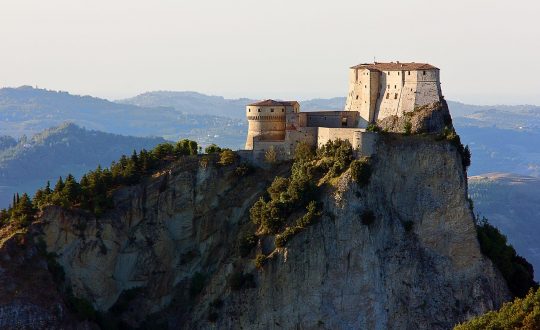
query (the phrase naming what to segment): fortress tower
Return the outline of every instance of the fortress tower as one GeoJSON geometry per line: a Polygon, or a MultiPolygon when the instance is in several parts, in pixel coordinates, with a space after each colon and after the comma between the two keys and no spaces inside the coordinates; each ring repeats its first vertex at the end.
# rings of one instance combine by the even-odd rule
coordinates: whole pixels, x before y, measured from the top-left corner
{"type": "Polygon", "coordinates": [[[286,118],[288,114],[299,113],[299,103],[295,101],[283,101],[265,100],[247,105],[246,110],[246,115],[249,123],[248,130],[248,134],[246,142],[245,149],[251,150],[254,149],[254,141],[279,142],[285,141],[286,123],[286,118]]]}
{"type": "Polygon", "coordinates": [[[350,68],[349,77],[349,89],[345,109],[347,111],[358,111],[360,115],[360,127],[366,127],[368,124],[392,115],[400,116],[407,112],[411,112],[417,107],[439,101],[442,96],[440,85],[439,69],[429,64],[423,63],[402,63],[398,62],[384,63],[374,63],[357,65],[350,68]]]}

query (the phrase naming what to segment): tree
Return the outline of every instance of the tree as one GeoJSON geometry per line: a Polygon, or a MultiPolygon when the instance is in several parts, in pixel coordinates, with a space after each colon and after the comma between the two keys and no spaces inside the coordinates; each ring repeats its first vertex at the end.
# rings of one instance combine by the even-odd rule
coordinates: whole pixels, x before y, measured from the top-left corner
{"type": "Polygon", "coordinates": [[[308,161],[312,160],[315,155],[314,148],[312,147],[308,144],[303,141],[298,143],[295,149],[294,156],[294,160],[297,161],[308,161]]]}
{"type": "Polygon", "coordinates": [[[225,166],[228,165],[233,164],[236,159],[236,154],[230,149],[223,149],[220,154],[220,159],[218,163],[225,166]]]}
{"type": "Polygon", "coordinates": [[[211,144],[205,148],[205,153],[210,154],[214,153],[218,153],[221,152],[221,148],[215,144],[211,144]]]}

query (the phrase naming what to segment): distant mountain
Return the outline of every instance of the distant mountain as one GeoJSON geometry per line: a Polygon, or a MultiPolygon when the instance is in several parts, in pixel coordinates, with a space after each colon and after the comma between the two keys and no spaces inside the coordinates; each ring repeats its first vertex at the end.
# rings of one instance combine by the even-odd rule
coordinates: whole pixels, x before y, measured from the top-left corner
{"type": "Polygon", "coordinates": [[[212,96],[190,91],[156,91],[154,92],[147,92],[128,99],[118,100],[117,103],[134,105],[142,107],[168,107],[173,108],[182,113],[188,114],[223,116],[245,120],[245,106],[255,101],[247,98],[235,99],[226,99],[220,96],[212,96]]]}
{"type": "Polygon", "coordinates": [[[6,88],[0,89],[0,131],[4,135],[19,137],[23,135],[33,135],[47,128],[69,121],[86,128],[125,135],[142,136],[160,136],[170,140],[177,140],[182,137],[197,140],[203,145],[214,143],[235,148],[240,147],[243,143],[239,142],[238,131],[245,131],[245,120],[209,115],[198,115],[182,113],[171,107],[140,107],[132,105],[116,103],[93,97],[72,95],[66,92],[58,92],[24,86],[17,88],[6,88]]]}
{"type": "Polygon", "coordinates": [[[53,185],[60,176],[64,176],[69,173],[79,176],[98,165],[108,166],[112,160],[117,160],[121,154],[131,154],[133,150],[139,150],[143,148],[150,149],[160,143],[165,142],[164,138],[148,138],[124,136],[96,131],[83,129],[73,124],[67,123],[58,127],[46,130],[34,136],[30,139],[23,137],[16,144],[4,149],[0,150],[0,207],[5,207],[9,203],[14,192],[26,192],[33,193],[36,188],[43,186],[48,179],[53,185]]]}
{"type": "Polygon", "coordinates": [[[469,194],[474,201],[475,211],[484,216],[507,236],[509,241],[516,249],[523,256],[533,265],[536,272],[536,279],[540,279],[540,242],[538,238],[540,234],[540,179],[532,177],[503,173],[490,173],[481,175],[469,177],[469,194]]]}

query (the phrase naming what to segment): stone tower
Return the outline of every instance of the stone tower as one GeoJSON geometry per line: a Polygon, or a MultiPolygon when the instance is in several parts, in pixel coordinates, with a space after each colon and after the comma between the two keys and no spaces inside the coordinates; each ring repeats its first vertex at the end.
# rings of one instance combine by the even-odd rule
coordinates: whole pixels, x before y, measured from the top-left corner
{"type": "Polygon", "coordinates": [[[280,141],[285,141],[286,123],[286,118],[287,114],[296,113],[299,111],[299,103],[295,101],[275,101],[270,99],[246,105],[246,115],[249,123],[247,140],[246,141],[245,149],[252,150],[254,149],[254,141],[265,141],[269,142],[280,141]]]}

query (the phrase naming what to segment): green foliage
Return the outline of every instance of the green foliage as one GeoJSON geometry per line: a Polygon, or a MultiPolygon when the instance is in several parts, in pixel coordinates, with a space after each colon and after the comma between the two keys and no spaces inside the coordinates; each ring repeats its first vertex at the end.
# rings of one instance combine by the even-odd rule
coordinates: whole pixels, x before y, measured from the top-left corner
{"type": "Polygon", "coordinates": [[[196,141],[194,141],[186,139],[181,139],[183,140],[178,141],[175,147],[174,151],[176,155],[176,156],[180,156],[197,155],[198,153],[198,145],[196,141]]]}
{"type": "Polygon", "coordinates": [[[321,214],[317,209],[317,204],[315,201],[311,201],[306,208],[307,212],[301,217],[297,220],[295,225],[288,227],[280,234],[276,235],[275,239],[275,243],[276,247],[284,247],[287,242],[295,235],[301,231],[308,226],[312,224],[315,219],[321,214]]]}
{"type": "Polygon", "coordinates": [[[530,290],[524,298],[517,298],[512,302],[505,303],[498,311],[492,311],[461,324],[457,325],[453,330],[470,330],[493,329],[540,329],[540,290],[530,290]]]}
{"type": "Polygon", "coordinates": [[[211,144],[205,148],[205,153],[208,154],[219,153],[223,150],[220,147],[215,144],[211,144]]]}
{"type": "Polygon", "coordinates": [[[311,161],[315,156],[315,149],[304,141],[298,143],[295,149],[294,154],[294,161],[297,162],[302,162],[311,161]]]}
{"type": "Polygon", "coordinates": [[[410,135],[412,132],[412,122],[411,124],[410,120],[405,120],[403,128],[405,136],[406,135],[410,135]]]}
{"type": "Polygon", "coordinates": [[[236,158],[236,154],[230,149],[223,149],[220,153],[220,160],[217,162],[221,165],[226,166],[231,164],[235,162],[236,158]]]}
{"type": "Polygon", "coordinates": [[[278,232],[282,226],[284,221],[282,209],[280,207],[284,206],[278,202],[274,201],[265,202],[265,200],[261,197],[253,206],[250,210],[250,218],[252,222],[259,225],[263,232],[271,234],[278,232]]]}
{"type": "Polygon", "coordinates": [[[350,164],[353,159],[353,151],[352,146],[348,140],[337,139],[328,141],[327,143],[317,150],[317,155],[322,158],[326,157],[332,159],[332,164],[329,171],[329,175],[332,177],[336,177],[342,173],[348,168],[350,164]]]}
{"type": "Polygon", "coordinates": [[[371,168],[370,159],[366,157],[363,158],[358,160],[353,160],[350,165],[351,173],[352,178],[357,182],[359,186],[363,186],[368,185],[372,170],[371,168]]]}
{"type": "Polygon", "coordinates": [[[236,167],[236,168],[234,172],[235,176],[239,177],[243,177],[248,175],[254,172],[254,168],[248,164],[244,163],[243,163],[236,167]]]}
{"type": "Polygon", "coordinates": [[[240,238],[238,244],[238,251],[241,257],[246,257],[253,249],[257,244],[258,239],[256,235],[252,234],[248,234],[240,238]]]}
{"type": "Polygon", "coordinates": [[[197,295],[201,293],[204,288],[206,282],[206,278],[202,273],[198,272],[196,272],[193,276],[191,280],[190,287],[189,291],[192,298],[197,296],[197,295]]]}
{"type": "Polygon", "coordinates": [[[524,258],[518,255],[513,247],[507,244],[507,239],[497,228],[488,223],[487,219],[484,218],[476,224],[477,234],[482,253],[491,259],[496,266],[501,272],[514,296],[519,297],[525,297],[530,288],[539,286],[534,280],[534,273],[532,265],[527,262],[524,258]]]}
{"type": "Polygon", "coordinates": [[[374,223],[375,219],[375,214],[370,210],[366,210],[362,213],[361,218],[361,220],[362,224],[368,226],[374,223]]]}
{"type": "Polygon", "coordinates": [[[243,289],[256,288],[255,281],[253,274],[249,273],[244,273],[241,271],[235,271],[229,278],[228,282],[231,289],[235,291],[241,290],[243,289]]]}
{"type": "Polygon", "coordinates": [[[454,128],[445,127],[441,137],[439,138],[443,138],[450,142],[452,145],[456,147],[461,157],[463,169],[466,170],[470,166],[471,162],[471,153],[469,147],[462,144],[459,136],[456,132],[454,128]]]}
{"type": "Polygon", "coordinates": [[[366,129],[367,132],[380,132],[381,130],[381,128],[375,123],[372,123],[368,124],[368,125],[366,129]]]}
{"type": "Polygon", "coordinates": [[[257,254],[257,255],[255,259],[255,265],[258,269],[262,269],[267,260],[267,256],[263,254],[257,254]]]}

